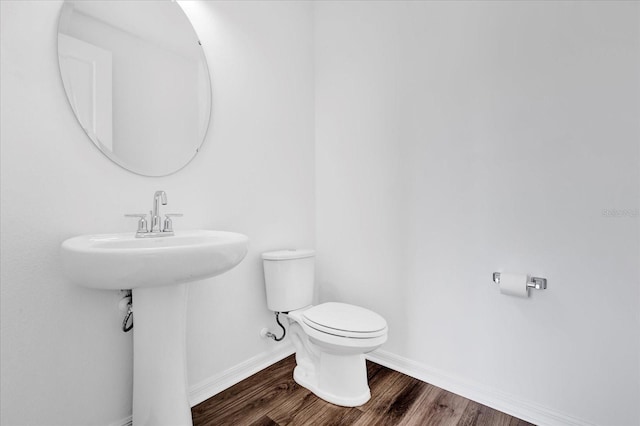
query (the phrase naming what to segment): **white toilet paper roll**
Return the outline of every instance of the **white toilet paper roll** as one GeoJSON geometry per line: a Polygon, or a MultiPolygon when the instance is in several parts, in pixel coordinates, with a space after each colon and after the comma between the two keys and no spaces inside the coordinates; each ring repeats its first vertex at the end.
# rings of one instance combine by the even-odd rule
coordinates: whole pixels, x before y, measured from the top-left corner
{"type": "Polygon", "coordinates": [[[520,297],[528,297],[528,291],[527,284],[528,278],[526,274],[520,274],[504,273],[503,271],[500,275],[500,284],[499,282],[500,292],[503,294],[520,297]]]}

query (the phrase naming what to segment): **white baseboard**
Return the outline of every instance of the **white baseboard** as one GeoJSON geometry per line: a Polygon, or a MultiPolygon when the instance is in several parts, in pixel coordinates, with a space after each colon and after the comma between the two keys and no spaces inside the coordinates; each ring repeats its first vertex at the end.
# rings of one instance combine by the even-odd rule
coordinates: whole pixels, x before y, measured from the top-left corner
{"type": "Polygon", "coordinates": [[[411,360],[383,350],[377,350],[366,355],[367,359],[371,361],[464,397],[526,421],[542,426],[595,426],[590,423],[546,407],[521,399],[484,385],[457,377],[448,373],[411,360]]]}
{"type": "Polygon", "coordinates": [[[273,351],[259,354],[245,361],[194,385],[190,386],[189,393],[190,404],[192,407],[198,404],[245,379],[263,369],[281,360],[294,353],[294,349],[291,343],[289,341],[280,343],[273,351]]]}

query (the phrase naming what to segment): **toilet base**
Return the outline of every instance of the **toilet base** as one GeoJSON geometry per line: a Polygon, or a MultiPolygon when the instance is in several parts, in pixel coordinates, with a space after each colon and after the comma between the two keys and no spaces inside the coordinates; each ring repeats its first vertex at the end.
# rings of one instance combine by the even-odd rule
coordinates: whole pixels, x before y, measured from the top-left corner
{"type": "Polygon", "coordinates": [[[318,362],[311,368],[305,367],[304,363],[299,363],[294,370],[293,376],[295,381],[322,399],[336,405],[348,407],[355,407],[365,404],[371,397],[370,390],[368,386],[365,360],[363,354],[351,355],[335,355],[330,353],[320,352],[318,362]]]}

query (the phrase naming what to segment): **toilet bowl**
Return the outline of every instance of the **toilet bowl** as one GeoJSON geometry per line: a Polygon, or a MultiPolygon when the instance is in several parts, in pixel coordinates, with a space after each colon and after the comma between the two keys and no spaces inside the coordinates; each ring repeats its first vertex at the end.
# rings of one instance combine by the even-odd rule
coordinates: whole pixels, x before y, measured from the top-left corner
{"type": "Polygon", "coordinates": [[[288,312],[290,331],[296,352],[296,367],[294,371],[294,380],[321,398],[336,405],[351,407],[361,405],[367,402],[371,396],[368,384],[364,354],[381,346],[387,340],[387,328],[386,321],[376,313],[353,305],[332,302],[288,312]]]}
{"type": "Polygon", "coordinates": [[[324,400],[337,405],[351,407],[365,404],[370,398],[364,354],[375,350],[387,340],[387,324],[384,318],[373,311],[351,304],[332,302],[312,305],[314,256],[313,250],[282,250],[263,254],[268,305],[271,310],[285,314],[289,324],[289,337],[293,342],[296,353],[296,366],[294,370],[294,380],[324,400]]]}

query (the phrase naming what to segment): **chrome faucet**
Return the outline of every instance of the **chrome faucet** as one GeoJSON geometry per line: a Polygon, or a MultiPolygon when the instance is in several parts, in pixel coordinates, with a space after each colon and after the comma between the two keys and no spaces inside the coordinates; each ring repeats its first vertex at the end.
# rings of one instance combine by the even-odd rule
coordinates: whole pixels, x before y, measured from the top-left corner
{"type": "Polygon", "coordinates": [[[174,235],[172,221],[171,217],[181,217],[183,214],[165,214],[164,222],[161,221],[160,204],[167,205],[167,197],[165,191],[159,190],[154,193],[153,204],[153,209],[149,213],[149,223],[147,220],[147,214],[124,214],[128,217],[136,217],[139,219],[138,224],[138,228],[136,234],[136,238],[142,238],[168,236],[174,235]],[[150,226],[150,230],[147,227],[148,222],[150,226]]]}
{"type": "Polygon", "coordinates": [[[151,233],[162,232],[161,226],[160,207],[160,201],[163,205],[167,205],[167,197],[165,191],[160,190],[155,192],[153,200],[153,209],[150,213],[151,217],[151,233]]]}

